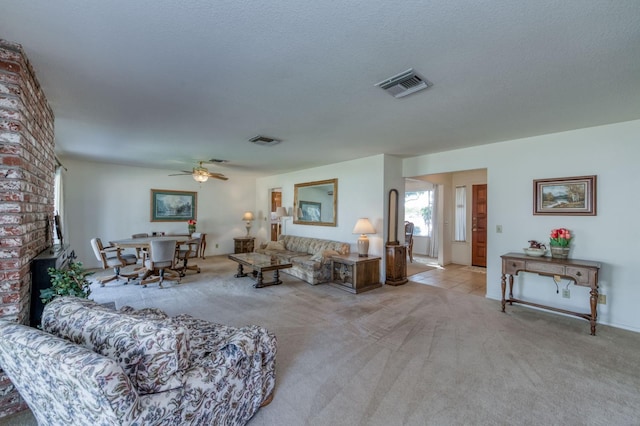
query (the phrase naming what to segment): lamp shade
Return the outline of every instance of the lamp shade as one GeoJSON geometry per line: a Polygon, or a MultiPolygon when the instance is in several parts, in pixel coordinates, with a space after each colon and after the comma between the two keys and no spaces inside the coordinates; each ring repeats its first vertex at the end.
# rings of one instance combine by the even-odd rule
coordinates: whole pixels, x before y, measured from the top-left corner
{"type": "Polygon", "coordinates": [[[371,223],[368,218],[360,218],[356,223],[352,232],[355,234],[361,234],[357,241],[357,245],[359,257],[368,257],[369,242],[368,237],[364,234],[374,234],[376,231],[371,223]]]}
{"type": "Polygon", "coordinates": [[[281,206],[282,207],[277,207],[276,212],[276,216],[279,217],[287,216],[287,212],[286,208],[281,206]]]}
{"type": "Polygon", "coordinates": [[[254,216],[252,212],[250,211],[246,211],[248,212],[245,212],[242,218],[242,220],[246,221],[250,221],[254,220],[254,216]]]}
{"type": "Polygon", "coordinates": [[[369,220],[368,218],[360,218],[356,223],[356,224],[353,229],[352,233],[355,234],[375,234],[376,232],[373,226],[369,220]]]}

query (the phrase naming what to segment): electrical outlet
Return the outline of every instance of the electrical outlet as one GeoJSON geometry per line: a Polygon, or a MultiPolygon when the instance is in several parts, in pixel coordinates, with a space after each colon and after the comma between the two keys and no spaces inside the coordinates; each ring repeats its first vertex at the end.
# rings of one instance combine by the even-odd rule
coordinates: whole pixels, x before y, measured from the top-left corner
{"type": "Polygon", "coordinates": [[[570,290],[568,289],[563,289],[562,292],[562,297],[565,298],[570,298],[570,290]]]}
{"type": "Polygon", "coordinates": [[[215,248],[219,248],[219,244],[217,243],[216,242],[215,248]]]}
{"type": "Polygon", "coordinates": [[[502,225],[496,225],[496,233],[502,233],[502,225]]]}
{"type": "Polygon", "coordinates": [[[606,295],[604,294],[599,294],[597,303],[600,304],[606,304],[606,295]]]}

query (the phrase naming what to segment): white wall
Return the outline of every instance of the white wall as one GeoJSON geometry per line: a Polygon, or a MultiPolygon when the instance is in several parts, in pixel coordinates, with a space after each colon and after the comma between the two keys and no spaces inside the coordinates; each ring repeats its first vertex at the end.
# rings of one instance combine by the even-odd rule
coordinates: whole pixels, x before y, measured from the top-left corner
{"type": "Polygon", "coordinates": [[[368,235],[370,241],[369,254],[383,257],[380,270],[383,270],[384,256],[385,209],[387,193],[384,180],[385,168],[395,168],[393,174],[399,182],[402,182],[401,171],[401,160],[380,155],[310,169],[263,178],[258,178],[256,182],[256,210],[260,219],[255,223],[257,243],[268,241],[268,222],[264,220],[269,207],[269,189],[274,188],[282,188],[282,205],[288,209],[293,208],[294,196],[294,184],[336,178],[338,179],[337,216],[337,227],[293,224],[292,218],[285,218],[283,226],[283,233],[295,235],[349,242],[352,252],[357,252],[356,242],[359,236],[351,233],[358,218],[368,217],[376,230],[376,234],[368,235]],[[392,165],[385,166],[386,161],[392,165]]]}
{"type": "Polygon", "coordinates": [[[176,171],[123,166],[63,158],[62,162],[68,170],[63,176],[65,213],[66,219],[65,232],[69,237],[69,243],[85,266],[90,267],[101,266],[91,251],[90,238],[99,237],[106,243],[111,240],[128,238],[135,233],[146,232],[187,233],[187,222],[150,222],[150,189],[161,189],[193,191],[198,192],[197,219],[197,231],[207,233],[207,255],[233,253],[233,237],[246,235],[245,223],[241,219],[245,211],[254,209],[255,197],[255,176],[237,176],[224,170],[230,180],[224,181],[212,179],[200,185],[189,176],[167,176],[176,171]]]}
{"type": "MultiPolygon", "coordinates": [[[[403,173],[405,177],[472,169],[486,168],[488,177],[488,230],[487,298],[500,299],[501,255],[508,252],[521,252],[530,239],[548,241],[549,230],[559,227],[569,228],[575,234],[571,258],[601,261],[600,292],[607,295],[607,305],[598,305],[599,322],[640,332],[640,314],[637,309],[637,302],[640,298],[640,287],[637,282],[636,256],[640,232],[637,220],[640,209],[640,197],[634,195],[640,181],[638,172],[640,120],[582,129],[405,159],[403,173]],[[597,216],[533,216],[533,179],[590,175],[597,175],[597,216]],[[495,233],[496,225],[502,225],[503,233],[495,233]]],[[[556,286],[550,278],[524,273],[517,277],[514,292],[532,301],[564,308],[588,312],[588,288],[570,285],[571,299],[565,299],[556,293],[556,286]]]]}

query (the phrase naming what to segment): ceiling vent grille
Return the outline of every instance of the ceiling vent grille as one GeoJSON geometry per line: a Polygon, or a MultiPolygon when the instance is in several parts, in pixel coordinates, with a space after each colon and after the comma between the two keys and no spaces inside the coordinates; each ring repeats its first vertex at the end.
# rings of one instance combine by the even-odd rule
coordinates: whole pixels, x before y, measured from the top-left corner
{"type": "Polygon", "coordinates": [[[258,135],[250,139],[249,140],[249,141],[258,145],[267,146],[272,146],[277,144],[281,142],[281,141],[276,139],[258,135]]]}
{"type": "Polygon", "coordinates": [[[381,88],[396,98],[401,98],[418,91],[426,89],[433,85],[433,84],[410,68],[411,69],[384,80],[374,85],[381,88]]]}

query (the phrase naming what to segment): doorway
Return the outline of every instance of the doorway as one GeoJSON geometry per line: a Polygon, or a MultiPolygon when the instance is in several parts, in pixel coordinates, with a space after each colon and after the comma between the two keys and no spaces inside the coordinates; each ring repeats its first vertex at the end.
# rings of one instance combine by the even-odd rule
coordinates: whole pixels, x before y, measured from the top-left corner
{"type": "Polygon", "coordinates": [[[277,241],[280,227],[280,218],[276,217],[276,212],[277,208],[282,206],[282,193],[281,188],[271,188],[270,191],[270,213],[269,217],[270,229],[270,241],[277,241]]]}
{"type": "Polygon", "coordinates": [[[427,236],[414,235],[414,257],[422,255],[429,258],[432,263],[439,265],[439,273],[455,282],[457,273],[473,272],[473,287],[479,293],[486,294],[486,273],[488,242],[488,189],[486,168],[418,176],[405,179],[405,192],[416,190],[417,181],[422,181],[422,187],[428,182],[435,190],[432,222],[433,226],[432,240],[427,236]],[[456,188],[467,187],[464,204],[464,212],[457,212],[456,188]],[[480,290],[475,288],[481,280],[484,284],[480,290]],[[462,232],[456,233],[462,226],[462,232]]]}

